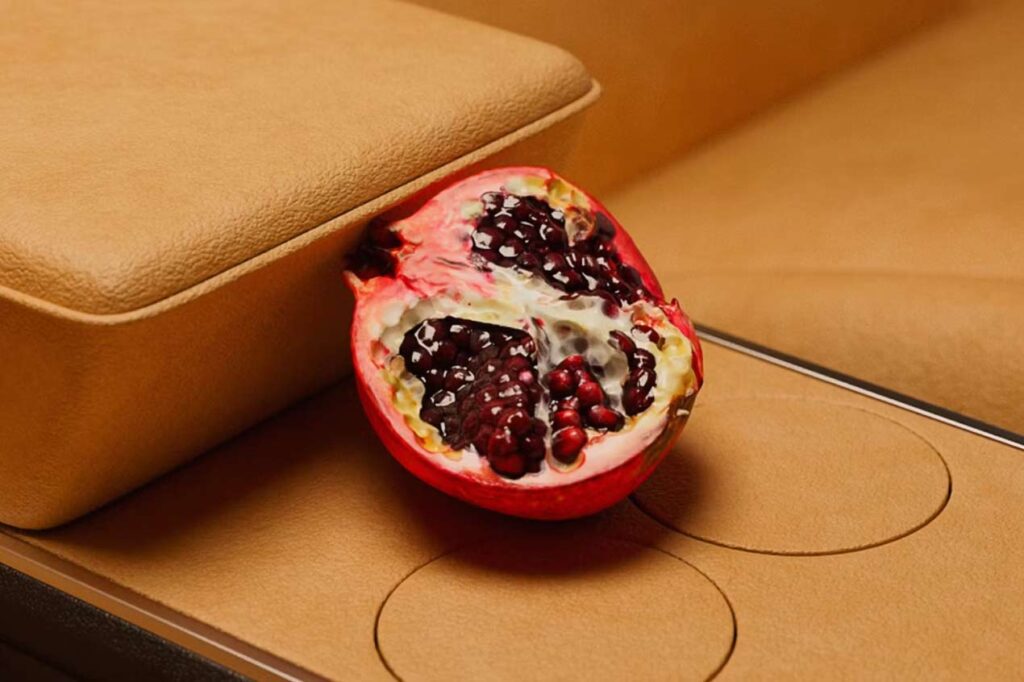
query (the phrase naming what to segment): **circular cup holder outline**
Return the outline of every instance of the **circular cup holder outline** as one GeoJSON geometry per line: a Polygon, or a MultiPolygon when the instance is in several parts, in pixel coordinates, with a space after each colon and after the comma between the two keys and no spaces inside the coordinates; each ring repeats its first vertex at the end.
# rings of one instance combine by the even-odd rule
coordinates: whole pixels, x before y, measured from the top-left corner
{"type": "MultiPolygon", "coordinates": [[[[750,547],[708,537],[676,527],[673,523],[662,518],[647,507],[638,497],[638,490],[629,495],[629,501],[645,516],[669,531],[697,541],[735,551],[772,556],[795,556],[806,557],[838,555],[859,552],[883,546],[907,537],[925,528],[943,513],[948,506],[953,494],[953,476],[948,464],[937,447],[915,429],[894,418],[848,402],[783,393],[758,394],[754,393],[744,393],[706,403],[698,402],[691,412],[691,420],[698,408],[736,401],[760,399],[802,401],[856,410],[865,414],[882,419],[904,430],[927,447],[942,466],[946,479],[945,494],[938,506],[923,520],[900,533],[876,541],[845,548],[814,550],[778,550],[750,547]]],[[[679,440],[687,438],[685,428],[679,440]]],[[[656,469],[651,478],[657,475],[656,469]]]]}
{"type": "MultiPolygon", "coordinates": [[[[718,677],[731,660],[735,652],[739,636],[738,618],[732,601],[720,584],[699,567],[677,555],[668,549],[631,538],[608,534],[607,532],[592,532],[594,538],[631,545],[635,547],[660,553],[694,571],[711,586],[722,600],[728,610],[731,628],[731,638],[724,654],[715,668],[706,678],[706,682],[713,680],[718,677]]],[[[373,641],[378,659],[393,679],[403,682],[404,678],[399,674],[388,660],[380,642],[380,622],[386,608],[395,593],[410,579],[424,569],[452,555],[488,544],[494,544],[516,538],[516,534],[507,532],[495,538],[476,539],[447,549],[414,567],[397,581],[387,592],[376,610],[373,626],[373,641]]]]}

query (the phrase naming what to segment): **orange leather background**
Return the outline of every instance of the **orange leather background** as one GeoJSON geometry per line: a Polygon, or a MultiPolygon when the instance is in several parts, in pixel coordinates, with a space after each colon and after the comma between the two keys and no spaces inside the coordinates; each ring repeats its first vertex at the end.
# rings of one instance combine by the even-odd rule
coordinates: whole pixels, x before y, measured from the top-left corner
{"type": "Polygon", "coordinates": [[[1024,176],[1022,172],[1024,95],[1023,3],[1009,3],[974,12],[932,27],[712,143],[607,197],[609,205],[634,233],[656,269],[699,322],[1024,434],[1024,176]]]}
{"type": "MultiPolygon", "coordinates": [[[[696,678],[796,678],[1024,677],[1023,517],[1024,459],[1009,447],[708,344],[706,384],[690,424],[666,463],[637,495],[598,517],[555,525],[526,523],[469,508],[418,483],[387,455],[363,419],[351,383],[329,388],[219,446],[214,444],[344,374],[347,298],[338,279],[338,259],[366,219],[434,180],[485,163],[564,161],[578,133],[585,141],[569,172],[603,193],[660,272],[667,287],[704,321],[950,404],[1013,420],[1020,401],[1020,184],[1018,172],[1022,10],[1009,3],[939,24],[681,159],[675,155],[829,70],[948,10],[949,3],[655,3],[647,7],[600,2],[578,23],[566,4],[528,3],[490,7],[486,17],[572,45],[615,94],[589,125],[574,115],[597,94],[575,61],[542,45],[393,4],[362,2],[334,22],[368,61],[338,70],[318,13],[283,23],[273,4],[203,4],[214,14],[192,36],[233,29],[232,13],[254,13],[288,56],[277,84],[288,98],[299,88],[320,96],[317,107],[292,109],[251,97],[245,78],[232,84],[238,98],[201,94],[253,126],[201,121],[153,84],[167,121],[189,132],[197,125],[221,153],[229,130],[244,173],[220,178],[230,159],[164,139],[161,174],[145,175],[145,143],[123,160],[111,142],[132,143],[104,118],[70,118],[60,155],[89,152],[104,160],[89,173],[78,164],[30,160],[33,205],[6,213],[0,232],[2,275],[86,312],[6,289],[0,297],[0,473],[0,520],[32,528],[66,521],[211,448],[207,455],[76,521],[19,537],[137,593],[321,676],[340,679],[451,679],[455,673],[696,678]],[[411,133],[403,99],[343,106],[341,94],[370,70],[385,95],[410,79],[431,104],[411,133]],[[398,35],[425,54],[436,31],[456,39],[435,46],[475,80],[451,84],[429,62],[415,63],[374,43],[398,35]],[[131,221],[168,203],[162,183],[198,180],[217,184],[216,221],[203,223],[206,196],[186,193],[155,231],[131,221]],[[154,193],[106,204],[87,192],[106,172],[136,188],[157,177],[154,193]],[[388,164],[388,135],[358,135],[378,124],[411,145],[414,165],[388,164]],[[48,228],[35,233],[18,220],[43,213],[47,197],[58,201],[48,228]],[[314,122],[326,113],[340,118],[322,149],[314,122]],[[494,58],[495,42],[523,60],[508,81],[508,54],[494,58]],[[306,232],[299,224],[322,213],[342,215],[306,232]],[[74,193],[46,186],[64,168],[74,193]],[[457,159],[434,140],[467,142],[457,159]],[[381,193],[354,198],[367,178],[381,193]],[[360,162],[350,169],[342,160],[358,147],[360,162]],[[68,210],[76,199],[100,213],[68,210]],[[642,168],[652,173],[623,187],[642,168]],[[526,631],[537,643],[509,638],[526,631]]],[[[98,51],[66,16],[60,33],[41,32],[25,59],[79,64],[62,46],[80,46],[112,89],[92,106],[130,106],[103,68],[125,56],[98,51]]],[[[203,44],[214,53],[262,65],[268,55],[243,34],[239,43],[203,44]]],[[[214,82],[204,54],[182,50],[183,88],[214,82]]],[[[24,133],[74,110],[29,105],[37,120],[17,120],[24,133]]],[[[22,98],[46,96],[16,80],[5,83],[22,98]]],[[[125,46],[168,39],[143,30],[125,46]]],[[[0,154],[0,170],[17,175],[18,165],[0,154]]],[[[0,138],[22,158],[24,139],[0,138]]],[[[3,114],[28,101],[0,99],[3,114]]],[[[0,208],[19,205],[8,190],[0,208]]]]}
{"type": "Polygon", "coordinates": [[[721,0],[642,0],[638,2],[591,0],[580,2],[541,0],[495,3],[468,0],[414,0],[419,3],[562,46],[581,59],[605,90],[605,96],[589,115],[575,151],[559,172],[598,195],[674,159],[716,133],[724,131],[772,104],[964,4],[956,0],[872,0],[828,2],[813,0],[721,0]]]}

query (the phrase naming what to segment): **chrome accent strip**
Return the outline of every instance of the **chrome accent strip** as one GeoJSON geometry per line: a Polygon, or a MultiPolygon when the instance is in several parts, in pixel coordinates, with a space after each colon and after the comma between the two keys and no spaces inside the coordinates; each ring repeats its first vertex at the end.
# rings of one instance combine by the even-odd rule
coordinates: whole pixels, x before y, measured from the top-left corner
{"type": "Polygon", "coordinates": [[[701,340],[710,342],[798,373],[851,391],[860,395],[878,400],[887,404],[1020,450],[1024,451],[1024,436],[882,387],[766,347],[703,325],[695,325],[701,340]]]}

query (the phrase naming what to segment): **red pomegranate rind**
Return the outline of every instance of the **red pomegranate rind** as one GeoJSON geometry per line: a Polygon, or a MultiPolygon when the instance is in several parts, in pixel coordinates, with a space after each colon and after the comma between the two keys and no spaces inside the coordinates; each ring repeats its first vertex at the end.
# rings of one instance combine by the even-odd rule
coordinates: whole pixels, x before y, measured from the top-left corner
{"type": "Polygon", "coordinates": [[[660,285],[629,236],[600,203],[544,168],[507,168],[481,173],[451,185],[394,224],[373,226],[345,278],[357,297],[351,338],[359,393],[370,422],[390,452],[413,474],[442,491],[485,508],[530,518],[559,519],[589,514],[615,503],[639,485],[659,462],[685,422],[702,380],[700,348],[691,324],[676,304],[664,302],[660,285]],[[549,393],[550,377],[571,368],[571,396],[564,387],[549,393]],[[526,334],[536,342],[523,345],[517,340],[526,334]]]}

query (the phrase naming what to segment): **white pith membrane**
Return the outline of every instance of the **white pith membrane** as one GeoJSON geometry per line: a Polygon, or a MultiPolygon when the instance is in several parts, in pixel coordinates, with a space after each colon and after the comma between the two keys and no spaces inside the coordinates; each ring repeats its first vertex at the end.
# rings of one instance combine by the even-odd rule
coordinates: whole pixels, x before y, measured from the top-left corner
{"type": "MultiPolygon", "coordinates": [[[[422,449],[436,456],[436,465],[452,471],[473,473],[519,487],[557,485],[592,476],[617,466],[655,441],[679,407],[679,398],[691,395],[696,389],[691,343],[656,304],[643,300],[622,307],[614,318],[602,311],[603,299],[583,294],[572,299],[537,275],[511,268],[491,266],[470,251],[469,240],[483,207],[479,198],[484,192],[500,189],[520,195],[532,194],[566,213],[568,230],[573,215],[588,215],[587,198],[562,181],[532,176],[507,180],[500,188],[483,176],[477,183],[458,186],[458,200],[441,194],[413,216],[393,226],[406,244],[398,253],[397,280],[389,285],[388,299],[363,317],[359,331],[371,350],[369,358],[391,392],[390,399],[422,449]],[[529,333],[537,344],[536,367],[538,381],[568,355],[582,354],[590,366],[604,368],[603,376],[595,375],[608,398],[608,405],[625,416],[624,428],[614,433],[585,428],[589,441],[573,464],[562,464],[551,455],[552,429],[545,435],[546,457],[542,471],[511,480],[494,473],[472,445],[453,451],[436,428],[418,417],[426,390],[421,380],[406,370],[399,348],[406,333],[425,319],[452,317],[500,326],[529,333]],[[621,404],[622,384],[628,369],[625,355],[610,343],[610,332],[621,331],[656,358],[653,404],[637,416],[626,416],[621,404]],[[631,330],[636,323],[650,326],[661,336],[660,345],[631,330]]],[[[546,387],[544,396],[533,415],[548,423],[546,387]]]]}

